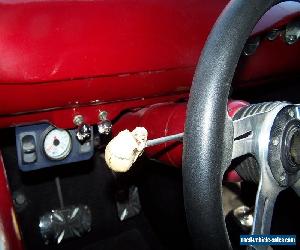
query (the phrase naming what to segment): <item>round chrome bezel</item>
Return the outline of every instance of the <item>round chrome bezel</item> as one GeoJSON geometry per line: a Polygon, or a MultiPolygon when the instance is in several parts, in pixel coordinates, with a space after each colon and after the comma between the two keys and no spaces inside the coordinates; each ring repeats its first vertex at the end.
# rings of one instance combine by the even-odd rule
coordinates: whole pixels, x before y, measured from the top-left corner
{"type": "Polygon", "coordinates": [[[44,133],[44,135],[42,141],[42,146],[44,155],[50,160],[54,161],[58,161],[66,159],[70,154],[73,146],[72,137],[70,133],[67,130],[61,129],[54,127],[50,126],[44,133]],[[61,153],[58,157],[54,157],[48,154],[46,149],[45,146],[46,139],[48,135],[54,131],[62,131],[67,133],[68,134],[69,144],[62,154],[61,153]]]}

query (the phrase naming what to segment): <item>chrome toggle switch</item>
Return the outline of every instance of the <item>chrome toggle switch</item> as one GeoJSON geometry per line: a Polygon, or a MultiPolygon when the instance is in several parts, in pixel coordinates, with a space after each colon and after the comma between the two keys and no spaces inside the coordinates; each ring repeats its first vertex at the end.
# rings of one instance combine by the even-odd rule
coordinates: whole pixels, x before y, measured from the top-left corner
{"type": "Polygon", "coordinates": [[[86,143],[87,141],[91,139],[91,129],[89,125],[85,124],[84,124],[80,126],[79,125],[76,135],[77,140],[82,144],[86,143]]]}
{"type": "Polygon", "coordinates": [[[77,127],[76,137],[78,141],[82,144],[83,144],[90,140],[92,135],[91,128],[90,126],[84,123],[84,120],[82,115],[76,115],[73,120],[73,122],[78,128],[77,127]]]}
{"type": "Polygon", "coordinates": [[[108,113],[105,111],[100,111],[99,114],[98,132],[102,135],[106,135],[110,134],[110,133],[112,129],[112,124],[110,120],[109,121],[107,117],[108,113]]]}

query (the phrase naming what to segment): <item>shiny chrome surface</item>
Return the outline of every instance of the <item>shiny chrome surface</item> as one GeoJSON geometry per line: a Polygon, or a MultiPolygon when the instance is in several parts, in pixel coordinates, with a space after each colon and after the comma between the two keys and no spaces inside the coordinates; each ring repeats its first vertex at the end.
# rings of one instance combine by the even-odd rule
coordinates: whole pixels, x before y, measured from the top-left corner
{"type": "MultiPolygon", "coordinates": [[[[283,172],[278,181],[271,169],[275,166],[270,166],[268,159],[269,153],[269,147],[270,139],[273,145],[278,145],[280,142],[279,138],[270,138],[271,130],[275,120],[280,111],[290,104],[286,103],[276,102],[270,109],[233,121],[234,129],[234,143],[232,155],[232,159],[248,154],[252,154],[256,159],[259,165],[260,173],[259,185],[256,197],[252,234],[270,234],[271,223],[272,219],[274,205],[276,201],[278,194],[289,186],[289,184],[285,185],[282,184],[288,173],[283,172]]],[[[286,111],[293,119],[297,113],[297,119],[299,119],[299,109],[294,104],[290,109],[286,111]]],[[[292,186],[299,195],[300,185],[300,180],[292,186]]],[[[252,246],[256,249],[266,249],[266,246],[252,246]]],[[[299,178],[299,173],[295,173],[295,178],[299,178]]]]}

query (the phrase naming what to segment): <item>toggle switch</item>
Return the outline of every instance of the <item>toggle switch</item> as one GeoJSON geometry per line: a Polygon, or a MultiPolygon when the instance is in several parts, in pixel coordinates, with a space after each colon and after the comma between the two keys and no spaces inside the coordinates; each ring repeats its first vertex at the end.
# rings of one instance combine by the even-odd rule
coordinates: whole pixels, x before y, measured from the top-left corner
{"type": "Polygon", "coordinates": [[[33,135],[24,135],[21,141],[22,157],[24,164],[27,164],[36,162],[37,158],[36,148],[36,144],[35,139],[33,135]]]}

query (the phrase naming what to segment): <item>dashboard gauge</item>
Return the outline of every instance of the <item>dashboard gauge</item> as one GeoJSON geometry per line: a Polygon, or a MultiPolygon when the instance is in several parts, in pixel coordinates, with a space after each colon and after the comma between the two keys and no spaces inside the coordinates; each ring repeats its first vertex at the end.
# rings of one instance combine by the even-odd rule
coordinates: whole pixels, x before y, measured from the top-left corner
{"type": "Polygon", "coordinates": [[[43,145],[44,151],[47,157],[52,160],[61,160],[66,158],[69,154],[71,150],[72,146],[72,140],[70,135],[68,131],[54,128],[47,133],[44,139],[43,145]]]}

